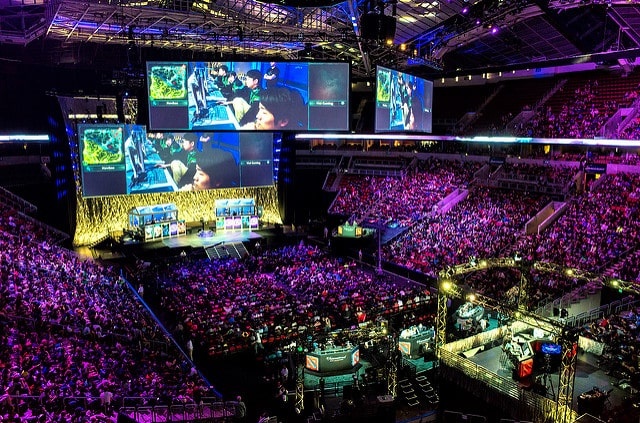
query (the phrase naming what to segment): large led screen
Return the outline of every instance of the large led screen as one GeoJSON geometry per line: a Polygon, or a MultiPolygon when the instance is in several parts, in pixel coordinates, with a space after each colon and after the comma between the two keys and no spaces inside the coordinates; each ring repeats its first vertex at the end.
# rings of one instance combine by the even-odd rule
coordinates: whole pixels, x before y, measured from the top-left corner
{"type": "Polygon", "coordinates": [[[89,197],[162,192],[173,192],[210,189],[273,185],[273,134],[268,132],[248,133],[226,132],[147,132],[145,126],[133,125],[78,125],[83,197],[89,197]]]}
{"type": "Polygon", "coordinates": [[[377,65],[376,76],[375,132],[413,132],[432,133],[432,114],[433,82],[405,73],[378,66],[377,65]]]}
{"type": "Polygon", "coordinates": [[[264,62],[147,62],[147,80],[149,108],[149,127],[153,130],[260,131],[347,131],[349,127],[349,78],[350,68],[348,63],[264,62]]]}

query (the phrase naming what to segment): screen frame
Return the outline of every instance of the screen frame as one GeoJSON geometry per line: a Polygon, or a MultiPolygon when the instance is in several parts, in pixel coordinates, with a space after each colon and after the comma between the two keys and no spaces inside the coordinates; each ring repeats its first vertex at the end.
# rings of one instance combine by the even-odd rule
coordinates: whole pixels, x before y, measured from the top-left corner
{"type": "MultiPolygon", "coordinates": [[[[433,99],[434,81],[420,77],[411,73],[398,70],[379,65],[376,65],[374,97],[374,133],[392,133],[431,134],[433,131],[433,99]],[[392,78],[398,75],[406,76],[411,79],[420,81],[422,88],[422,95],[421,100],[423,104],[422,111],[422,126],[418,129],[407,129],[403,118],[402,123],[403,127],[394,127],[391,121],[391,105],[384,107],[381,104],[385,102],[392,102],[390,91],[388,100],[380,99],[380,72],[390,72],[392,78]],[[388,110],[389,118],[389,124],[382,126],[382,117],[385,110],[388,110]],[[430,92],[426,92],[426,86],[430,86],[430,92]]],[[[391,87],[391,80],[389,80],[389,92],[391,87]]]]}
{"type": "Polygon", "coordinates": [[[274,173],[275,161],[276,132],[221,132],[149,131],[142,125],[108,124],[80,124],[77,131],[78,143],[78,164],[80,172],[80,193],[83,198],[91,198],[163,193],[173,194],[198,190],[194,176],[197,171],[196,164],[192,162],[190,173],[184,168],[183,181],[176,182],[174,171],[173,160],[182,156],[166,156],[166,152],[161,152],[159,146],[167,139],[172,139],[175,146],[186,135],[198,140],[193,144],[195,157],[206,159],[200,166],[208,165],[212,184],[204,190],[273,187],[277,181],[274,173]],[[137,178],[135,168],[136,164],[131,152],[141,150],[129,144],[134,133],[139,134],[144,134],[138,143],[143,145],[138,174],[145,174],[137,178]],[[101,163],[97,154],[89,155],[85,161],[85,135],[92,136],[91,151],[97,151],[99,146],[108,153],[106,163],[101,163]],[[112,136],[110,132],[119,133],[119,144],[113,149],[110,140],[100,142],[112,136]],[[221,171],[221,169],[233,170],[231,175],[221,171]],[[214,179],[218,181],[218,185],[213,185],[214,179]],[[109,134],[105,138],[101,133],[109,134]],[[212,177],[217,170],[217,177],[212,177]],[[114,162],[117,156],[119,160],[114,162]]]}
{"type": "MultiPolygon", "coordinates": [[[[150,132],[184,131],[217,132],[326,132],[349,133],[352,125],[351,107],[352,103],[351,80],[352,65],[350,61],[332,61],[284,60],[276,61],[276,68],[279,64],[286,72],[288,68],[303,65],[306,69],[306,85],[301,85],[290,79],[278,87],[301,92],[307,112],[306,118],[302,120],[306,125],[291,126],[266,129],[254,129],[236,119],[233,107],[222,114],[221,120],[209,119],[202,124],[196,123],[201,116],[195,117],[192,112],[194,97],[187,81],[192,71],[205,65],[206,75],[209,82],[215,78],[215,70],[224,65],[231,71],[238,72],[238,76],[246,76],[246,69],[258,69],[262,72],[270,66],[271,61],[235,61],[231,60],[219,61],[202,61],[146,61],[145,66],[148,128],[150,132]],[[164,104],[172,102],[166,99],[154,99],[150,90],[153,82],[151,75],[153,66],[164,67],[184,67],[185,72],[180,77],[184,83],[185,94],[176,100],[177,104],[164,104]],[[345,66],[336,79],[338,85],[336,89],[344,98],[335,98],[334,104],[344,100],[344,104],[324,105],[322,101],[333,101],[321,98],[311,98],[314,104],[310,104],[311,93],[313,89],[312,68],[319,72],[322,66],[345,66]],[[333,108],[342,106],[345,110],[343,115],[337,112],[328,114],[312,113],[313,108],[333,108]],[[341,121],[331,127],[322,127],[312,124],[313,119],[322,124],[327,123],[327,117],[341,121]],[[166,116],[175,114],[179,112],[180,116],[170,118],[166,116]],[[174,119],[174,122],[164,122],[165,119],[174,119]],[[342,82],[342,76],[347,77],[342,82]]],[[[220,98],[221,93],[218,89],[212,96],[205,95],[208,101],[207,108],[211,108],[213,100],[217,103],[225,100],[220,98]]],[[[261,86],[264,91],[266,82],[263,80],[261,86]]],[[[213,104],[218,116],[217,107],[221,104],[213,104]]],[[[317,85],[326,88],[327,83],[317,85]]]]}

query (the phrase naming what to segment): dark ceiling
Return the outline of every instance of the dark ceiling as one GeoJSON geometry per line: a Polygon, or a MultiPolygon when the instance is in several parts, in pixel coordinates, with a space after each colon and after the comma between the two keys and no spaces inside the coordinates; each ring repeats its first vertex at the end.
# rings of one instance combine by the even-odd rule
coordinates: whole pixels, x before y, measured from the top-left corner
{"type": "Polygon", "coordinates": [[[351,61],[354,78],[371,78],[377,64],[432,78],[453,74],[478,73],[488,70],[605,60],[615,62],[622,58],[630,65],[640,53],[640,2],[629,0],[481,0],[476,2],[464,0],[351,0],[324,7],[315,7],[323,0],[282,0],[270,4],[247,0],[22,0],[13,0],[8,4],[0,2],[0,59],[64,64],[89,63],[134,66],[142,59],[160,57],[177,59],[222,58],[233,60],[272,57],[288,60],[302,59],[351,61]],[[113,55],[118,48],[128,54],[113,55]],[[394,34],[392,41],[384,38],[394,34]]]}

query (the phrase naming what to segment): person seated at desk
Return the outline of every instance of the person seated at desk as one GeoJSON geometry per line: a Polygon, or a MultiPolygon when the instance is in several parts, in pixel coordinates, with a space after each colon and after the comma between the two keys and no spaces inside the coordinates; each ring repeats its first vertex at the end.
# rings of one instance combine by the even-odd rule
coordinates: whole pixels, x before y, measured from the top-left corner
{"type": "Polygon", "coordinates": [[[220,149],[215,149],[213,152],[201,155],[195,165],[196,169],[192,182],[181,187],[179,191],[195,191],[219,188],[229,188],[239,186],[240,172],[234,157],[230,152],[220,149]]]}
{"type": "Polygon", "coordinates": [[[519,358],[523,356],[523,354],[522,347],[518,343],[511,341],[510,341],[503,345],[503,351],[507,352],[509,355],[514,356],[519,358]]]}
{"type": "Polygon", "coordinates": [[[228,75],[229,69],[227,65],[221,65],[221,66],[217,68],[217,76],[214,83],[217,88],[222,92],[228,85],[228,75]]]}
{"type": "Polygon", "coordinates": [[[242,126],[255,121],[257,115],[262,89],[261,90],[262,75],[260,71],[253,69],[247,72],[245,79],[245,85],[244,89],[239,89],[234,93],[234,97],[229,101],[218,103],[232,106],[234,115],[238,124],[242,126]]]}
{"type": "Polygon", "coordinates": [[[305,106],[304,101],[299,91],[290,89],[286,87],[276,87],[261,93],[258,109],[255,120],[244,125],[242,129],[271,130],[293,130],[306,128],[306,124],[303,113],[305,106]]]}
{"type": "Polygon", "coordinates": [[[173,154],[172,159],[170,163],[156,164],[155,167],[158,168],[170,169],[173,180],[177,185],[185,176],[188,178],[192,177],[196,170],[195,167],[197,150],[196,147],[197,138],[195,134],[191,133],[186,133],[182,136],[181,143],[181,149],[173,154]]]}
{"type": "Polygon", "coordinates": [[[228,73],[227,84],[222,88],[220,88],[221,93],[227,100],[231,100],[236,97],[243,97],[246,95],[246,101],[250,100],[249,96],[250,92],[248,90],[245,94],[245,87],[243,83],[237,76],[236,72],[232,71],[228,73]]]}

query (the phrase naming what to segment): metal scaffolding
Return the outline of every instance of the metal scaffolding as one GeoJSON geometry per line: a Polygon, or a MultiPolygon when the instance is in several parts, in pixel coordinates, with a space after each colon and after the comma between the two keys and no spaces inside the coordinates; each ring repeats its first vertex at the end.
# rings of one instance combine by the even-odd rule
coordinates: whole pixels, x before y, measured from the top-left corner
{"type": "Polygon", "coordinates": [[[549,333],[562,345],[562,355],[558,393],[555,412],[555,421],[561,423],[570,422],[573,416],[572,405],[577,354],[577,333],[570,327],[566,326],[563,322],[533,313],[527,310],[526,303],[528,284],[528,274],[533,269],[544,272],[563,273],[572,277],[588,280],[598,280],[597,275],[548,263],[529,262],[512,258],[502,258],[500,259],[472,260],[468,263],[453,267],[449,267],[439,272],[438,279],[439,292],[438,294],[437,339],[436,345],[438,357],[442,347],[446,342],[447,301],[451,298],[462,298],[484,307],[493,309],[508,317],[522,322],[532,327],[540,328],[549,333]],[[458,276],[490,268],[519,268],[521,273],[519,284],[520,295],[517,307],[507,305],[498,300],[487,297],[467,290],[455,283],[458,276]]]}

